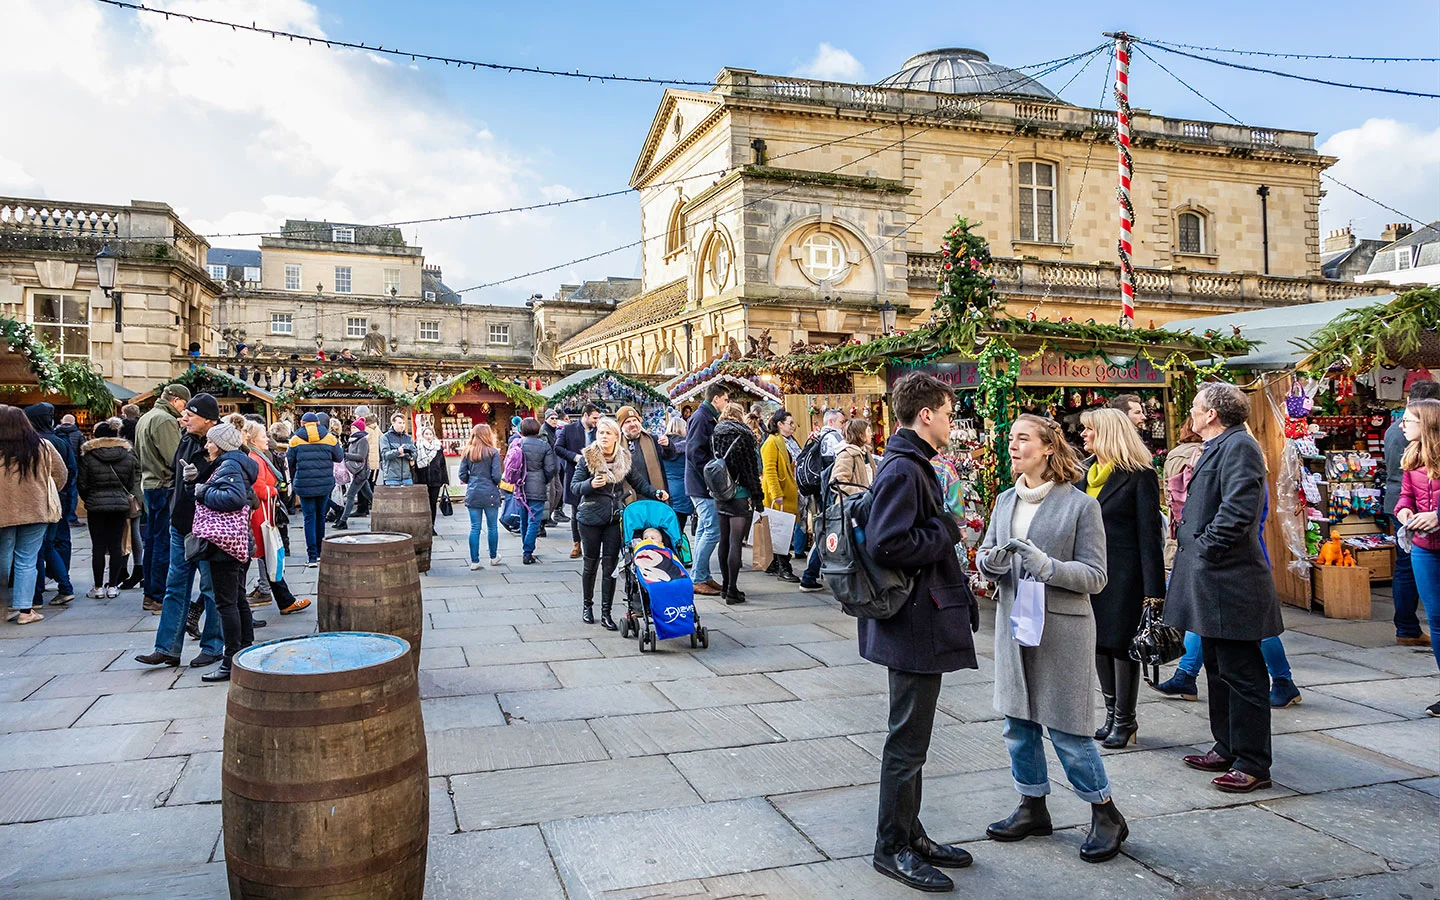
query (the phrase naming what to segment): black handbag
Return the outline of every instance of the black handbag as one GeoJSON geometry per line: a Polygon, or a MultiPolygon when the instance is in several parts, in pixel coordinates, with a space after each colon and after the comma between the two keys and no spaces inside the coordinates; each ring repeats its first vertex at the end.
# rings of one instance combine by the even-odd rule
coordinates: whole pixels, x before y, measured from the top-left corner
{"type": "Polygon", "coordinates": [[[438,503],[438,508],[440,515],[448,517],[453,516],[454,510],[452,501],[447,491],[442,491],[439,496],[438,503]]]}
{"type": "Polygon", "coordinates": [[[1153,685],[1160,681],[1160,665],[1180,658],[1184,652],[1184,633],[1164,623],[1164,598],[1145,598],[1139,626],[1131,644],[1129,655],[1131,659],[1141,664],[1147,670],[1145,674],[1147,681],[1153,685]]]}

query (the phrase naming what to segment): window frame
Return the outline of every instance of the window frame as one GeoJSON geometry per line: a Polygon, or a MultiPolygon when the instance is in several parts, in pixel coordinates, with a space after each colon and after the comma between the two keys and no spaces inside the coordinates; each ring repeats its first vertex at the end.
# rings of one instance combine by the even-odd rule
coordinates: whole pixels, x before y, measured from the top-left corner
{"type": "Polygon", "coordinates": [[[332,226],[332,242],[339,243],[348,243],[352,244],[356,243],[356,229],[352,226],[332,226]]]}
{"type": "Polygon", "coordinates": [[[442,339],[441,334],[442,322],[438,320],[419,320],[417,323],[417,341],[425,343],[439,343],[442,339]],[[434,337],[426,336],[426,326],[433,326],[434,332],[434,337]]]}
{"type": "Polygon", "coordinates": [[[44,329],[55,329],[58,336],[58,345],[51,347],[57,362],[83,359],[88,361],[92,358],[90,337],[93,323],[90,318],[89,295],[81,292],[43,289],[31,291],[26,298],[25,313],[37,340],[45,341],[44,329]],[[59,322],[40,322],[36,314],[36,302],[41,296],[56,297],[59,322]],[[84,332],[86,350],[84,354],[70,353],[65,350],[65,340],[68,332],[84,332]],[[65,319],[65,301],[67,297],[73,299],[86,318],[83,323],[68,323],[65,319]]]}
{"type": "Polygon", "coordinates": [[[206,264],[207,273],[212,280],[219,281],[223,281],[228,280],[228,266],[223,264],[210,264],[206,264]]]}
{"type": "Polygon", "coordinates": [[[1031,158],[1017,161],[1015,171],[1016,204],[1015,221],[1015,233],[1017,242],[1045,244],[1056,244],[1060,243],[1058,218],[1060,166],[1052,160],[1031,158]],[[1048,236],[1042,236],[1039,230],[1040,208],[1038,201],[1042,193],[1048,194],[1050,203],[1049,209],[1050,227],[1048,236]],[[1027,196],[1030,202],[1031,221],[1032,231],[1027,235],[1024,230],[1023,217],[1027,196]],[[1051,176],[1049,185],[1040,185],[1037,173],[1040,166],[1049,168],[1051,176]],[[1027,184],[1024,180],[1024,168],[1030,166],[1030,179],[1027,184]]]}
{"type": "Polygon", "coordinates": [[[1396,248],[1394,251],[1395,271],[1401,271],[1408,270],[1414,267],[1414,261],[1410,246],[1396,248]]]}
{"type": "Polygon", "coordinates": [[[283,268],[284,284],[285,290],[298,291],[303,289],[303,269],[302,264],[296,264],[286,263],[283,268]],[[294,277],[292,287],[292,269],[294,277]]]}
{"type": "Polygon", "coordinates": [[[401,270],[398,268],[382,268],[382,291],[385,296],[390,296],[390,290],[393,285],[398,293],[401,283],[401,270]],[[393,272],[394,278],[393,283],[389,278],[393,272]]]}
{"type": "Polygon", "coordinates": [[[425,290],[424,293],[424,298],[426,302],[435,302],[437,299],[437,293],[434,291],[425,290]]]}
{"type": "Polygon", "coordinates": [[[272,312],[270,314],[270,329],[269,333],[273,335],[294,335],[294,313],[288,312],[272,312]],[[282,324],[286,326],[283,330],[276,327],[282,324]]]}
{"type": "Polygon", "coordinates": [[[334,266],[334,292],[338,294],[349,294],[353,293],[353,267],[349,266],[334,266]],[[342,289],[340,285],[342,271],[344,272],[345,278],[345,287],[342,289]]]}
{"type": "Polygon", "coordinates": [[[510,323],[498,323],[492,322],[487,324],[487,345],[496,346],[511,346],[510,323]],[[501,335],[501,339],[497,340],[497,328],[501,335]]]}
{"type": "Polygon", "coordinates": [[[368,317],[364,316],[347,316],[345,322],[345,336],[347,340],[354,339],[363,339],[369,334],[369,324],[368,317]],[[356,333],[357,329],[358,322],[358,334],[356,333]]]}
{"type": "Polygon", "coordinates": [[[244,282],[259,282],[261,279],[261,267],[257,266],[245,266],[242,273],[244,282]],[[251,276],[253,272],[254,277],[251,276]]]}
{"type": "Polygon", "coordinates": [[[798,263],[803,274],[810,280],[816,283],[828,282],[834,284],[842,282],[848,274],[853,266],[845,243],[841,238],[829,231],[815,230],[805,236],[796,246],[800,253],[798,263]],[[832,264],[830,274],[826,275],[811,271],[814,264],[814,244],[818,244],[819,239],[824,239],[830,243],[829,249],[839,253],[838,267],[832,264]]]}
{"type": "Polygon", "coordinates": [[[1206,218],[1203,213],[1193,209],[1185,209],[1178,212],[1176,219],[1176,242],[1177,252],[1190,255],[1205,255],[1209,253],[1207,238],[1206,218]],[[1195,218],[1196,223],[1198,244],[1196,248],[1187,248],[1184,244],[1184,235],[1182,224],[1186,216],[1195,218]]]}
{"type": "Polygon", "coordinates": [[[668,258],[677,255],[685,249],[685,234],[686,224],[683,212],[685,202],[682,197],[676,201],[667,219],[664,256],[668,258]]]}

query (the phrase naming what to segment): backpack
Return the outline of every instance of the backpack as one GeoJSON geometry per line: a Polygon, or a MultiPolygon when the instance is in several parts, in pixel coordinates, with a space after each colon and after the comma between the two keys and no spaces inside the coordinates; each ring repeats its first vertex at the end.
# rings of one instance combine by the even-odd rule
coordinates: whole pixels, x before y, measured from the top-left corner
{"type": "MultiPolygon", "coordinates": [[[[821,575],[846,614],[859,618],[887,619],[895,615],[907,602],[914,589],[916,576],[899,570],[884,568],[875,562],[865,544],[865,532],[873,503],[873,492],[868,488],[846,497],[838,491],[839,484],[830,484],[829,489],[835,496],[822,513],[819,536],[822,556],[821,575]]],[[[876,480],[887,461],[882,459],[876,480]]]]}
{"type": "Polygon", "coordinates": [[[834,457],[827,457],[822,451],[823,443],[823,432],[810,438],[803,447],[795,462],[795,477],[801,494],[817,498],[821,496],[827,470],[834,464],[834,457]]]}
{"type": "Polygon", "coordinates": [[[517,442],[511,448],[506,457],[502,474],[502,480],[499,486],[502,491],[522,492],[526,475],[526,466],[522,443],[517,442]]]}
{"type": "MultiPolygon", "coordinates": [[[[702,469],[702,477],[706,487],[712,498],[717,501],[728,501],[735,497],[737,486],[733,476],[729,470],[725,458],[739,441],[732,442],[723,455],[712,456],[702,469]]],[[[712,454],[713,452],[713,436],[712,438],[712,454]]]]}

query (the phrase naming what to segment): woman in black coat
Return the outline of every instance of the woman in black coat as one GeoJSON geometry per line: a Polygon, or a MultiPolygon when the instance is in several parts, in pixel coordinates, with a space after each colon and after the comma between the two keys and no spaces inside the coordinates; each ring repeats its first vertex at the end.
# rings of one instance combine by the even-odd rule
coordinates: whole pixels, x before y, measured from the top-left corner
{"type": "Polygon", "coordinates": [[[729,606],[745,602],[745,595],[738,586],[743,541],[752,519],[752,511],[758,513],[764,510],[764,495],[760,479],[760,461],[758,444],[753,433],[744,420],[746,410],[741,404],[731,402],[723,410],[711,438],[713,457],[723,459],[736,485],[736,494],[729,500],[716,500],[716,506],[720,519],[719,552],[718,560],[722,571],[722,597],[729,606]]]}
{"type": "Polygon", "coordinates": [[[1108,581],[1105,588],[1091,597],[1096,624],[1096,667],[1108,715],[1095,736],[1105,748],[1119,749],[1134,741],[1138,732],[1136,708],[1141,666],[1129,658],[1129,649],[1138,628],[1145,597],[1163,597],[1165,589],[1162,527],[1158,478],[1149,453],[1129,419],[1116,409],[1087,410],[1081,417],[1084,448],[1093,453],[1078,486],[1100,502],[1106,538],[1108,581]]]}
{"type": "Polygon", "coordinates": [[[92,542],[92,572],[95,586],[86,594],[90,599],[117,598],[121,583],[126,581],[128,556],[123,549],[125,535],[130,528],[131,511],[140,509],[140,468],[130,442],[120,437],[112,422],[106,421],[96,425],[94,438],[82,444],[77,470],[78,492],[86,507],[88,528],[92,542]],[[107,556],[109,560],[109,578],[105,578],[107,556]]]}

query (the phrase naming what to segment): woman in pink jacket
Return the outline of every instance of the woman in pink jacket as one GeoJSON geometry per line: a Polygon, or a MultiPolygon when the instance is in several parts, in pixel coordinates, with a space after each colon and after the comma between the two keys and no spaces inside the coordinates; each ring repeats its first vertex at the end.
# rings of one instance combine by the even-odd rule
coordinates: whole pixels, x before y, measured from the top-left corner
{"type": "MultiPolygon", "coordinates": [[[[1440,667],[1440,573],[1440,522],[1437,518],[1437,507],[1440,503],[1440,400],[1427,400],[1411,403],[1406,409],[1400,424],[1408,442],[1401,465],[1403,471],[1401,493],[1395,507],[1395,516],[1412,534],[1411,562],[1418,591],[1428,617],[1432,650],[1440,667]]],[[[1426,709],[1431,717],[1440,717],[1440,700],[1426,709]]]]}

